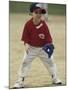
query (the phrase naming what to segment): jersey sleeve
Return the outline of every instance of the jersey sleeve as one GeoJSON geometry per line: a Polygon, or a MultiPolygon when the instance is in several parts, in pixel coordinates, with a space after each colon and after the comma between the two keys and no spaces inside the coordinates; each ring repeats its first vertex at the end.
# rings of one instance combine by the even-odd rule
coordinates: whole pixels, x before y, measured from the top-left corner
{"type": "Polygon", "coordinates": [[[27,24],[25,24],[24,29],[22,35],[21,40],[25,42],[23,43],[28,43],[29,45],[30,41],[30,37],[29,28],[27,24]]]}

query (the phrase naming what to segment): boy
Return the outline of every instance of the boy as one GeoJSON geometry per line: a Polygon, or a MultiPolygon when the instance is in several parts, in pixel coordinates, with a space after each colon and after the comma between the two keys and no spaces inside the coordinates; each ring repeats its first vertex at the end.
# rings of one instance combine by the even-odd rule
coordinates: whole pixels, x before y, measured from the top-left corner
{"type": "Polygon", "coordinates": [[[25,78],[28,74],[31,64],[31,63],[37,56],[40,57],[40,58],[43,63],[47,68],[52,78],[53,85],[54,84],[59,85],[63,83],[58,79],[56,72],[57,74],[56,70],[56,66],[53,61],[52,59],[52,55],[53,53],[54,47],[51,35],[50,34],[47,24],[42,20],[41,21],[42,14],[45,14],[46,12],[46,10],[42,8],[40,4],[38,3],[32,3],[30,7],[30,10],[32,17],[29,21],[26,22],[22,36],[21,40],[24,41],[25,48],[27,48],[26,51],[26,55],[24,59],[24,61],[21,66],[19,74],[19,77],[17,81],[14,86],[14,88],[18,88],[16,89],[24,87],[24,82],[25,78]]]}

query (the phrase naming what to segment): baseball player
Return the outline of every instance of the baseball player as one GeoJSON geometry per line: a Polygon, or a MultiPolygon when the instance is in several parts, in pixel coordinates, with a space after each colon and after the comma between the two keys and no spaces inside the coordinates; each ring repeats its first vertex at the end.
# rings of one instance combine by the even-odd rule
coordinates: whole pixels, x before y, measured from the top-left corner
{"type": "Polygon", "coordinates": [[[16,89],[24,87],[24,81],[27,76],[29,71],[31,67],[31,62],[37,57],[39,57],[41,61],[42,61],[44,65],[48,70],[52,79],[53,84],[59,85],[63,84],[62,83],[57,76],[56,66],[52,58],[52,56],[54,49],[53,41],[47,25],[44,21],[45,20],[41,20],[42,15],[46,13],[46,10],[41,7],[40,3],[32,3],[30,7],[30,10],[32,17],[29,21],[27,21],[24,27],[24,29],[21,40],[24,42],[24,47],[25,45],[26,50],[24,58],[24,60],[21,65],[20,70],[18,74],[18,76],[19,74],[18,79],[14,85],[13,89],[14,88],[18,88],[16,89]]]}

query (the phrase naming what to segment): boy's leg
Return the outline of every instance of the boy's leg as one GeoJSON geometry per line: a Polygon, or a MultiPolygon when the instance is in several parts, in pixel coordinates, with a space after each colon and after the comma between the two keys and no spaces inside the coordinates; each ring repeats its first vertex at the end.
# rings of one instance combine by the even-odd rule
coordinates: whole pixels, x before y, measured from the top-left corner
{"type": "Polygon", "coordinates": [[[47,52],[46,54],[42,49],[40,56],[41,60],[43,63],[47,68],[52,78],[53,82],[53,83],[57,84],[61,84],[61,82],[58,78],[57,74],[56,65],[53,60],[52,58],[48,58],[47,52]]]}
{"type": "Polygon", "coordinates": [[[24,60],[21,64],[20,69],[19,67],[18,78],[15,84],[14,83],[14,88],[20,88],[24,87],[24,81],[26,76],[27,76],[30,69],[32,60],[33,59],[32,57],[31,59],[29,55],[26,55],[26,52],[23,59],[24,60]]]}
{"type": "Polygon", "coordinates": [[[37,53],[32,49],[30,49],[27,54],[25,52],[25,55],[23,59],[24,59],[24,60],[21,65],[18,73],[18,79],[15,84],[14,87],[18,87],[16,86],[20,87],[24,86],[23,83],[24,85],[24,80],[26,76],[27,76],[31,66],[31,63],[33,60],[37,55],[37,53]]]}

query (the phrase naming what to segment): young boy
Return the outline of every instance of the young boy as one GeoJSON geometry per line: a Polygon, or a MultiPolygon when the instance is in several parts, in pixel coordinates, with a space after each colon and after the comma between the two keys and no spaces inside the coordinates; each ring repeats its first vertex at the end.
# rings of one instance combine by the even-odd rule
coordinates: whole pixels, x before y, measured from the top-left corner
{"type": "Polygon", "coordinates": [[[24,32],[23,30],[22,39],[20,40],[24,41],[24,44],[27,49],[26,50],[26,55],[24,59],[24,61],[21,66],[19,74],[19,77],[17,81],[14,86],[14,88],[20,88],[24,87],[24,81],[25,79],[28,74],[31,64],[32,61],[38,56],[41,60],[43,63],[47,68],[52,78],[53,85],[54,84],[59,85],[57,84],[62,84],[62,83],[58,78],[56,72],[57,74],[56,70],[56,66],[53,61],[51,57],[53,53],[54,47],[51,35],[50,34],[48,27],[44,21],[42,19],[41,21],[42,14],[45,14],[46,12],[46,10],[42,8],[40,4],[38,3],[32,3],[30,7],[30,11],[32,15],[32,18],[28,21],[26,23],[24,27],[24,32]]]}

